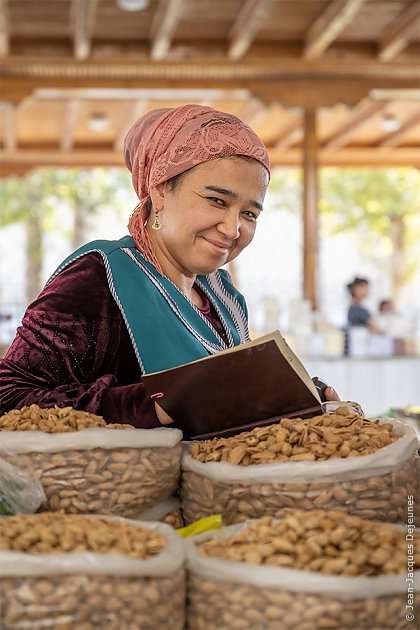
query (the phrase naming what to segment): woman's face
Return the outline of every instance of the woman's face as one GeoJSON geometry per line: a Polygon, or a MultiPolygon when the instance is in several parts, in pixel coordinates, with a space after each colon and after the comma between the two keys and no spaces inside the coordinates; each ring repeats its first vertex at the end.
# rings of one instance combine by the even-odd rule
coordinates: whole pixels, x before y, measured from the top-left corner
{"type": "Polygon", "coordinates": [[[353,297],[361,301],[362,300],[368,295],[369,291],[369,285],[366,283],[362,283],[355,286],[353,292],[353,297]]]}
{"type": "Polygon", "coordinates": [[[246,160],[237,157],[215,159],[197,166],[182,176],[174,190],[166,183],[151,190],[152,207],[157,210],[162,229],[156,232],[148,231],[157,247],[158,259],[164,257],[165,267],[169,263],[185,275],[208,274],[235,258],[252,240],[255,232],[257,219],[261,211],[268,182],[268,175],[264,167],[256,161],[246,160]]]}

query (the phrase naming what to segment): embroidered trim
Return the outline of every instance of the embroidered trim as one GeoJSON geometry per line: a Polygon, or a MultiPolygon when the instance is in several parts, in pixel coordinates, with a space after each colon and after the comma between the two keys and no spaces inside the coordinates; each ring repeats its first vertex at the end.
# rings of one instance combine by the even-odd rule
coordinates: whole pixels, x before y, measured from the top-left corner
{"type": "Polygon", "coordinates": [[[228,311],[233,320],[240,337],[242,343],[249,341],[250,339],[246,317],[244,312],[238,300],[226,290],[222,283],[221,277],[219,272],[215,272],[207,276],[209,284],[215,293],[216,293],[223,304],[228,311]]]}
{"type": "MultiPolygon", "coordinates": [[[[207,340],[191,326],[182,314],[177,306],[165,288],[160,282],[136,255],[128,248],[121,248],[123,252],[127,254],[143,271],[163,296],[171,308],[191,333],[203,346],[209,353],[214,354],[222,350],[233,346],[233,340],[230,333],[230,340],[231,346],[227,346],[221,337],[208,320],[197,308],[192,301],[191,302],[173,282],[166,278],[189,303],[194,309],[199,316],[210,329],[219,341],[219,345],[211,343],[207,340]]],[[[220,321],[224,322],[223,317],[220,321]]]]}

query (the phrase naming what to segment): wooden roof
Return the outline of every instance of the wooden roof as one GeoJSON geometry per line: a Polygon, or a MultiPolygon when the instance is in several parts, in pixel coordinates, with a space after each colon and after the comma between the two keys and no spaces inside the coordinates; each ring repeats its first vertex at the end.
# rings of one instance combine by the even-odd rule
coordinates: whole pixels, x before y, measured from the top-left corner
{"type": "Polygon", "coordinates": [[[0,157],[3,174],[23,171],[35,165],[122,165],[121,150],[124,133],[139,114],[152,108],[199,101],[240,116],[258,132],[269,148],[273,165],[298,165],[301,159],[304,111],[316,109],[320,164],[332,165],[420,165],[420,2],[411,0],[151,0],[143,10],[131,12],[120,9],[116,0],[0,0],[0,157]]]}

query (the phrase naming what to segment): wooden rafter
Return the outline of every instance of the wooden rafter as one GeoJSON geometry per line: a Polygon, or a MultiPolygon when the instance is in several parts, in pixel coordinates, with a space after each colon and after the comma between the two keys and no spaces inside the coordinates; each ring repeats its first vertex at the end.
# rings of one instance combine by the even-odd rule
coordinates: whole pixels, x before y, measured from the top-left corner
{"type": "Polygon", "coordinates": [[[396,21],[391,24],[389,28],[384,34],[378,46],[378,58],[382,61],[388,61],[393,58],[398,54],[406,47],[414,33],[419,31],[420,2],[415,0],[400,16],[396,21]]]}
{"type": "Polygon", "coordinates": [[[5,56],[9,54],[10,43],[9,38],[9,25],[8,0],[0,0],[0,56],[5,56]]]}
{"type": "Polygon", "coordinates": [[[89,57],[91,48],[91,39],[96,15],[98,0],[73,0],[72,11],[73,9],[73,26],[74,30],[73,45],[75,58],[79,60],[83,60],[89,57]]]}
{"type": "Polygon", "coordinates": [[[81,102],[77,98],[66,102],[64,114],[60,144],[60,148],[62,152],[69,152],[73,149],[74,141],[74,134],[75,132],[79,114],[81,102]]]}
{"type": "Polygon", "coordinates": [[[367,0],[333,0],[327,7],[310,28],[305,38],[303,56],[308,59],[314,59],[320,56],[353,19],[363,4],[367,0]]]}
{"type": "Polygon", "coordinates": [[[123,150],[125,136],[135,120],[146,110],[148,104],[147,101],[140,102],[130,103],[127,110],[127,114],[124,118],[124,120],[118,131],[115,142],[113,147],[114,151],[119,152],[123,150]]]}
{"type": "Polygon", "coordinates": [[[323,144],[324,147],[329,148],[336,148],[344,146],[347,142],[349,138],[360,125],[376,114],[381,111],[388,105],[388,101],[381,101],[373,102],[366,98],[355,107],[349,120],[346,122],[327,139],[323,144]]]}
{"type": "Polygon", "coordinates": [[[13,152],[17,149],[16,129],[15,116],[15,108],[12,104],[4,101],[1,105],[1,108],[3,112],[4,128],[3,132],[4,134],[4,140],[3,142],[5,150],[13,152]]]}
{"type": "Polygon", "coordinates": [[[233,60],[238,59],[243,56],[250,46],[257,32],[271,7],[271,3],[266,0],[245,0],[244,4],[230,30],[228,37],[230,43],[228,51],[228,57],[233,60]]]}
{"type": "Polygon", "coordinates": [[[165,58],[170,48],[173,37],[184,10],[185,0],[161,0],[152,23],[151,30],[151,49],[150,56],[153,61],[161,60],[165,58]]]}
{"type": "Polygon", "coordinates": [[[264,113],[264,107],[261,101],[255,97],[251,97],[245,104],[241,111],[240,116],[244,121],[252,125],[252,121],[257,120],[259,116],[264,113]]]}
{"type": "Polygon", "coordinates": [[[383,140],[379,142],[376,146],[381,147],[394,147],[398,146],[405,135],[414,127],[420,124],[420,110],[406,120],[398,130],[390,134],[383,140]]]}
{"type": "Polygon", "coordinates": [[[288,126],[282,133],[276,141],[275,146],[276,149],[285,149],[290,147],[300,139],[303,135],[302,122],[300,117],[297,117],[295,121],[288,126]]]}

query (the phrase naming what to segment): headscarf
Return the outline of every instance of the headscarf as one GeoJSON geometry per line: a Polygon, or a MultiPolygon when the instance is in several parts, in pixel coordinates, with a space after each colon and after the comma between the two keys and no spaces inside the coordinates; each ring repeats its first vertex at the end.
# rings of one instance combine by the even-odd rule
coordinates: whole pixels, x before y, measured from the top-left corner
{"type": "Polygon", "coordinates": [[[125,164],[132,174],[133,187],[140,201],[130,217],[128,228],[139,250],[161,271],[149,236],[145,228],[148,216],[147,207],[151,187],[161,184],[197,165],[213,159],[236,155],[248,156],[260,162],[269,171],[269,159],[265,146],[252,129],[237,117],[206,106],[190,104],[175,108],[164,108],[153,110],[140,117],[129,130],[124,140],[124,154],[125,164]]]}

